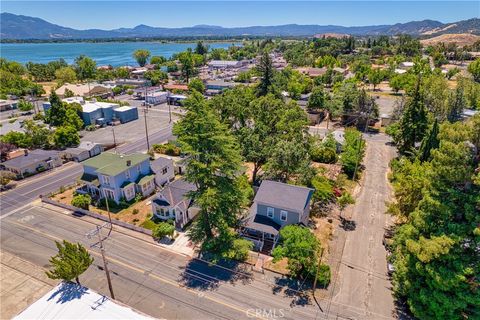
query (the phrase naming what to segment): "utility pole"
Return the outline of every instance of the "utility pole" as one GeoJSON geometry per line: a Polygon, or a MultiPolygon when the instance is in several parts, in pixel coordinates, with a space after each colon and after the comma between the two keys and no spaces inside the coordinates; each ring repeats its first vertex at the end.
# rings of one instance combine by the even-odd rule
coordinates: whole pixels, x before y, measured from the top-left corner
{"type": "Polygon", "coordinates": [[[109,220],[110,227],[109,232],[107,236],[107,237],[110,236],[111,232],[112,232],[113,226],[111,217],[111,213],[110,213],[108,197],[107,198],[106,194],[104,189],[104,195],[106,206],[107,211],[109,220]]]}
{"type": "Polygon", "coordinates": [[[171,105],[168,101],[167,105],[168,103],[169,111],[169,123],[173,122],[172,121],[171,106],[171,105]]]}
{"type": "MultiPolygon", "coordinates": [[[[106,260],[105,253],[105,249],[103,245],[103,240],[101,234],[101,229],[105,227],[108,223],[103,224],[105,225],[97,225],[95,229],[87,233],[86,236],[89,240],[90,239],[96,235],[98,235],[98,240],[99,238],[98,244],[94,244],[90,246],[92,247],[96,247],[97,245],[99,246],[103,262],[110,294],[111,298],[115,299],[109,271],[108,266],[108,261],[106,260]]],[[[111,224],[110,222],[110,226],[111,228],[111,224]]]]}
{"type": "Polygon", "coordinates": [[[151,151],[150,150],[150,147],[148,133],[147,116],[148,109],[147,100],[147,85],[145,85],[145,105],[144,112],[145,130],[146,134],[147,152],[151,151]]]}
{"type": "Polygon", "coordinates": [[[117,153],[117,148],[116,139],[115,135],[114,126],[112,126],[112,130],[113,138],[115,153],[117,153]]]}

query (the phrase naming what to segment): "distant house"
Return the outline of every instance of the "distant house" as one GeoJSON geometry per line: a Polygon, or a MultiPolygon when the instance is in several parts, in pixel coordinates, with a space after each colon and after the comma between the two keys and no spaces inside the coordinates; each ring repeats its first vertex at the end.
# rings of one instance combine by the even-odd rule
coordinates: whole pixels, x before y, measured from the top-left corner
{"type": "Polygon", "coordinates": [[[191,221],[196,216],[199,211],[199,209],[193,205],[192,200],[188,197],[188,193],[196,190],[196,186],[182,179],[179,179],[167,184],[162,191],[160,191],[152,201],[152,212],[156,218],[164,220],[174,219],[176,229],[183,229],[187,223],[191,221]]]}
{"type": "Polygon", "coordinates": [[[408,69],[413,67],[414,66],[414,62],[408,61],[404,61],[406,62],[401,62],[399,65],[400,68],[404,69],[408,69]]]}
{"type": "Polygon", "coordinates": [[[242,61],[228,60],[213,60],[208,63],[208,67],[211,69],[219,69],[238,68],[244,65],[242,61]]]}
{"type": "Polygon", "coordinates": [[[15,100],[0,100],[0,111],[5,111],[15,109],[17,108],[17,101],[15,100]]]}
{"type": "Polygon", "coordinates": [[[4,162],[0,165],[4,170],[7,170],[17,175],[17,178],[22,178],[57,167],[62,165],[62,161],[57,151],[45,150],[37,149],[32,151],[24,150],[24,156],[18,156],[12,159],[8,160],[4,162]]]}
{"type": "MultiPolygon", "coordinates": [[[[330,134],[331,134],[336,143],[336,147],[338,153],[339,152],[342,150],[345,143],[344,131],[340,130],[335,130],[329,133],[330,134]]],[[[327,139],[328,135],[327,133],[323,139],[324,142],[327,139]]]]}
{"type": "Polygon", "coordinates": [[[104,98],[112,95],[112,89],[114,86],[94,82],[90,83],[76,84],[71,84],[67,83],[63,85],[59,88],[54,91],[59,96],[64,96],[67,90],[72,92],[76,96],[81,96],[102,97],[104,98]]]}
{"type": "Polygon", "coordinates": [[[279,238],[279,230],[285,226],[295,224],[302,224],[307,225],[310,211],[310,200],[314,191],[313,189],[268,180],[264,180],[261,184],[257,192],[250,210],[249,216],[244,220],[241,232],[243,236],[253,241],[259,251],[269,253],[275,246],[279,238]]]}
{"type": "Polygon", "coordinates": [[[149,93],[151,92],[147,92],[146,102],[149,104],[156,105],[164,103],[166,103],[169,95],[169,93],[164,91],[156,91],[156,92],[149,93]]]}
{"type": "Polygon", "coordinates": [[[158,186],[162,186],[171,181],[175,178],[174,165],[172,158],[162,156],[157,159],[151,162],[151,168],[155,175],[155,181],[158,186]]]}
{"type": "Polygon", "coordinates": [[[167,84],[163,85],[164,90],[173,91],[173,90],[180,91],[187,91],[189,90],[188,85],[180,84],[167,84]]]}
{"type": "Polygon", "coordinates": [[[175,94],[171,94],[173,95],[169,95],[167,99],[167,103],[170,105],[180,106],[183,103],[181,102],[187,98],[185,95],[175,94]]]}
{"type": "Polygon", "coordinates": [[[302,73],[311,77],[316,77],[324,75],[327,72],[328,68],[324,67],[320,68],[308,67],[300,67],[302,68],[297,68],[296,70],[302,73]]]}
{"type": "Polygon", "coordinates": [[[61,152],[62,157],[68,160],[72,160],[78,162],[80,162],[97,155],[103,152],[103,148],[101,144],[86,141],[85,142],[81,142],[79,146],[75,148],[68,148],[61,152]]]}
{"type": "Polygon", "coordinates": [[[206,82],[206,86],[207,94],[210,93],[210,95],[217,94],[221,93],[222,91],[227,89],[232,88],[237,85],[233,82],[227,82],[223,80],[211,80],[213,81],[208,81],[206,82]]]}
{"type": "Polygon", "coordinates": [[[138,192],[145,196],[149,195],[155,190],[154,176],[150,167],[149,155],[139,153],[127,155],[123,155],[106,152],[82,162],[84,172],[81,179],[86,185],[79,190],[90,194],[95,198],[102,198],[106,197],[118,203],[123,198],[128,201],[132,200],[138,192]]]}

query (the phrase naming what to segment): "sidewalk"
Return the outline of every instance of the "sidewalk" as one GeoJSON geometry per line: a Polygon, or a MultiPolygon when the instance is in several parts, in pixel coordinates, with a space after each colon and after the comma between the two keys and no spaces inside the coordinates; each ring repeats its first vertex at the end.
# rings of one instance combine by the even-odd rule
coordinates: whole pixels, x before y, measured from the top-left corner
{"type": "Polygon", "coordinates": [[[59,281],[49,279],[45,274],[44,269],[3,250],[0,253],[1,266],[0,273],[0,286],[1,290],[0,299],[0,319],[10,319],[22,311],[40,298],[53,288],[59,281]]]}

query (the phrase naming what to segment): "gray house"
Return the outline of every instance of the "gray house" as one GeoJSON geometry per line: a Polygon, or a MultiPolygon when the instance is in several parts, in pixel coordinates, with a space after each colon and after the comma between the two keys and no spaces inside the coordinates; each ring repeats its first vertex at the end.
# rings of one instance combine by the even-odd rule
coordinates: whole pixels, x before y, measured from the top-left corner
{"type": "Polygon", "coordinates": [[[241,231],[242,235],[255,243],[257,249],[262,252],[268,253],[273,249],[279,238],[279,232],[281,228],[287,225],[298,224],[307,224],[309,218],[310,208],[310,200],[314,191],[313,189],[268,180],[264,180],[261,184],[258,190],[251,207],[249,216],[243,221],[243,225],[241,231]]]}
{"type": "Polygon", "coordinates": [[[162,156],[157,159],[151,162],[150,166],[155,175],[155,181],[158,186],[162,186],[171,181],[175,178],[174,167],[174,163],[171,157],[164,157],[162,156]]]}
{"type": "Polygon", "coordinates": [[[80,162],[87,159],[97,155],[103,152],[103,148],[100,144],[87,141],[83,141],[85,142],[81,142],[79,146],[75,148],[68,148],[61,152],[62,157],[68,160],[72,160],[78,162],[80,162]]]}
{"type": "Polygon", "coordinates": [[[17,175],[17,178],[23,178],[44,171],[57,167],[62,165],[62,161],[57,151],[45,150],[38,149],[30,151],[26,150],[23,156],[19,156],[10,160],[5,161],[1,165],[2,168],[11,172],[17,175]]]}
{"type": "Polygon", "coordinates": [[[182,179],[178,179],[166,185],[162,191],[160,191],[152,201],[152,211],[155,217],[162,220],[174,219],[176,228],[182,230],[188,222],[189,222],[196,216],[199,211],[199,209],[193,205],[192,201],[188,196],[188,192],[196,190],[196,186],[182,179]]]}

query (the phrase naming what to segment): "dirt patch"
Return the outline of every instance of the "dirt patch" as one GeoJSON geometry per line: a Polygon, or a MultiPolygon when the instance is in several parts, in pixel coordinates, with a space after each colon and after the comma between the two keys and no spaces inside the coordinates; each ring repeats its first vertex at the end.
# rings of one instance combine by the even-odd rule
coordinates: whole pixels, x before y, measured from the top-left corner
{"type": "MultiPolygon", "coordinates": [[[[112,218],[118,220],[134,225],[139,226],[146,221],[150,220],[152,215],[151,202],[151,197],[150,197],[133,204],[127,208],[115,212],[115,210],[111,210],[111,214],[112,218]]],[[[52,199],[61,203],[70,205],[74,195],[76,188],[70,188],[61,193],[58,193],[53,196],[52,199]]],[[[101,214],[105,216],[109,216],[107,211],[94,206],[90,204],[89,211],[101,214]]]]}
{"type": "Polygon", "coordinates": [[[264,265],[264,269],[268,270],[285,275],[288,275],[289,273],[287,266],[288,264],[288,259],[284,258],[275,263],[273,262],[273,258],[270,258],[265,261],[264,265]]]}

